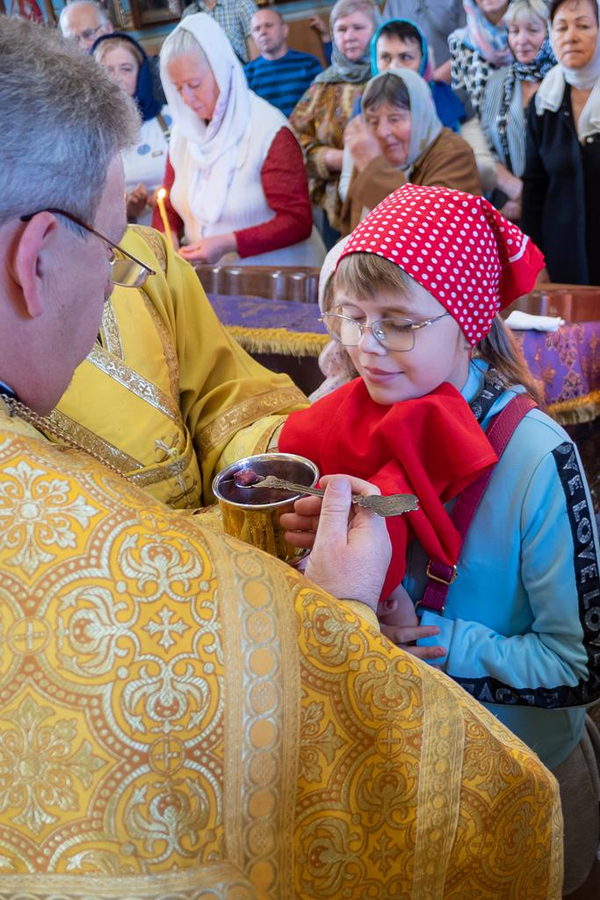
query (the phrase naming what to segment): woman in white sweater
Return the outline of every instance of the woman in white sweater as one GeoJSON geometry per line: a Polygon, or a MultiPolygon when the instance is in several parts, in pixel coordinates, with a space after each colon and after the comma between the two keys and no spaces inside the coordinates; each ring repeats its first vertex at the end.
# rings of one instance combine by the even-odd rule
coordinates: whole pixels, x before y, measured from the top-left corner
{"type": "MultiPolygon", "coordinates": [[[[179,253],[191,263],[226,263],[241,259],[244,264],[277,265],[320,265],[325,255],[323,244],[313,230],[307,178],[300,146],[284,114],[248,89],[244,73],[221,27],[204,13],[185,17],[166,40],[161,51],[161,78],[174,121],[164,185],[169,190],[167,213],[172,235],[183,243],[179,253]]],[[[162,228],[160,217],[154,216],[155,227],[162,228]]]]}

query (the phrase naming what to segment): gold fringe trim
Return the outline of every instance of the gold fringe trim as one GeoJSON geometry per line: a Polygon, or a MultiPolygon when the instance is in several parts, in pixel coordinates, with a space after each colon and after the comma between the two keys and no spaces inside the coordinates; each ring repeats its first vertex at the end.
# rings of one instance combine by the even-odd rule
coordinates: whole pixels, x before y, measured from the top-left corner
{"type": "Polygon", "coordinates": [[[586,395],[572,399],[551,404],[548,409],[550,415],[561,425],[572,425],[584,423],[592,421],[600,415],[600,390],[595,390],[586,395]]]}
{"type": "Polygon", "coordinates": [[[226,330],[247,351],[251,353],[275,353],[292,356],[308,356],[317,357],[330,340],[329,335],[297,332],[292,332],[282,328],[247,328],[240,326],[227,326],[226,330]]]}

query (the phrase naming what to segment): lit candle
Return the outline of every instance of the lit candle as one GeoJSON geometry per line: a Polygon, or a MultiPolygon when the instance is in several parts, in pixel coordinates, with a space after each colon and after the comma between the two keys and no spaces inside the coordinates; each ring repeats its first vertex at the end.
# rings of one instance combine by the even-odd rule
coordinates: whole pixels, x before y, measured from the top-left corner
{"type": "Polygon", "coordinates": [[[157,193],[157,203],[163,226],[166,237],[172,248],[174,249],[173,239],[167,216],[165,204],[165,199],[167,195],[167,192],[165,188],[160,188],[157,193]]]}

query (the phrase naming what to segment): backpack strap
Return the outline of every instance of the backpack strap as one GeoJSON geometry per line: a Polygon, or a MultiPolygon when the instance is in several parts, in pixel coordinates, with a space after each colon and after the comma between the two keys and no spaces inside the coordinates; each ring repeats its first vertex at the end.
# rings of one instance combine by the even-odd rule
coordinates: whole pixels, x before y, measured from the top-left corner
{"type": "MultiPolygon", "coordinates": [[[[487,431],[486,435],[499,459],[503,453],[519,423],[537,404],[529,394],[517,394],[494,419],[487,431]]],[[[473,518],[487,487],[495,466],[491,466],[458,496],[451,514],[451,519],[459,534],[461,551],[473,518]]],[[[427,609],[443,616],[448,589],[458,575],[457,566],[450,566],[430,559],[427,566],[428,582],[422,600],[416,604],[417,611],[427,609]]]]}

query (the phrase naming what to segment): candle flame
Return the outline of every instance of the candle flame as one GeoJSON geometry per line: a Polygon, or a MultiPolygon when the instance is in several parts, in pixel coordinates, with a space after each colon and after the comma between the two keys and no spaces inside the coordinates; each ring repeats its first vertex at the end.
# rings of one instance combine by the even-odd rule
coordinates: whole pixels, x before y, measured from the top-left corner
{"type": "Polygon", "coordinates": [[[167,192],[165,188],[160,188],[157,193],[157,198],[161,200],[165,199],[167,195],[167,192]]]}

